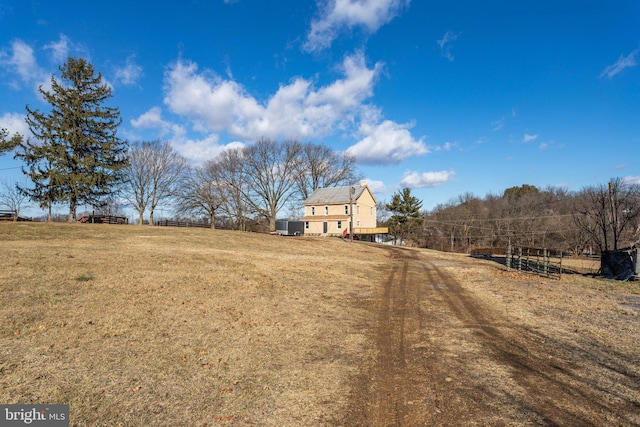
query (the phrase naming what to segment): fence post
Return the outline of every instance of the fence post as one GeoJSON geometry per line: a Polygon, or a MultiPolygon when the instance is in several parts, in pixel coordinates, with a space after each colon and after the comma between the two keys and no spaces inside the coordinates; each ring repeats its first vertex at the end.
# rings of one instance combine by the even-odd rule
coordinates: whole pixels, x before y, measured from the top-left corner
{"type": "Polygon", "coordinates": [[[559,272],[559,279],[563,278],[562,277],[562,266],[563,256],[563,252],[561,249],[560,254],[559,272]]]}
{"type": "Polygon", "coordinates": [[[511,265],[512,253],[512,248],[510,242],[509,242],[507,246],[506,253],[506,263],[507,271],[510,271],[511,265]]]}
{"type": "Polygon", "coordinates": [[[548,251],[545,247],[545,249],[543,249],[543,263],[544,273],[548,278],[549,274],[549,260],[548,251]]]}
{"type": "Polygon", "coordinates": [[[518,271],[522,272],[522,248],[521,245],[518,249],[518,271]]]}

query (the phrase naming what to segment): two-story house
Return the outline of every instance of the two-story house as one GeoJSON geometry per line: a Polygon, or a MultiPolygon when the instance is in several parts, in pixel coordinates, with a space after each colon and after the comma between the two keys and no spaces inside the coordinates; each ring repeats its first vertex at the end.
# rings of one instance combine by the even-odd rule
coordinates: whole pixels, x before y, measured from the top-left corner
{"type": "Polygon", "coordinates": [[[386,234],[389,229],[377,227],[376,218],[376,201],[366,182],[362,181],[357,185],[316,189],[304,202],[304,217],[300,220],[304,221],[304,235],[348,236],[353,220],[353,227],[354,235],[366,240],[372,240],[376,234],[386,234]]]}

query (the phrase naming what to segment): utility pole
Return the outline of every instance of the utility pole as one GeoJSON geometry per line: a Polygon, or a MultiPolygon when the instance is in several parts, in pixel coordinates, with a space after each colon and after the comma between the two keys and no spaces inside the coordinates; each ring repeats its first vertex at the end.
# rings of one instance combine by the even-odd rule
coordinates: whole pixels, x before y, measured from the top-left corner
{"type": "Polygon", "coordinates": [[[608,182],[609,194],[609,199],[611,211],[611,216],[613,228],[613,251],[617,250],[618,239],[617,232],[617,224],[618,220],[617,216],[617,187],[614,192],[613,182],[608,182]],[[615,201],[613,200],[615,196],[615,201]]]}
{"type": "Polygon", "coordinates": [[[355,192],[355,188],[351,185],[349,185],[349,199],[350,205],[349,209],[350,217],[350,225],[349,223],[350,229],[350,234],[349,232],[350,238],[350,242],[353,242],[353,233],[354,229],[353,224],[353,193],[355,192]]]}

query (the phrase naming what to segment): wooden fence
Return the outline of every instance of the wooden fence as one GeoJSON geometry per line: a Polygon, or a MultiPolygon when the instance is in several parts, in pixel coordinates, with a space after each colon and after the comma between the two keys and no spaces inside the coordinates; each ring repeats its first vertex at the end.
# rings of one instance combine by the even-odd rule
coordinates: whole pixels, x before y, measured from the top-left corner
{"type": "Polygon", "coordinates": [[[211,223],[195,222],[185,221],[163,220],[159,220],[154,223],[158,226],[177,227],[183,227],[204,228],[211,228],[211,223]]]}
{"type": "Polygon", "coordinates": [[[86,215],[77,220],[81,223],[102,224],[128,224],[128,218],[119,216],[107,215],[86,215]]]}
{"type": "Polygon", "coordinates": [[[24,217],[16,216],[15,212],[10,210],[0,210],[0,221],[32,221],[32,218],[28,218],[24,217]]]}
{"type": "Polygon", "coordinates": [[[15,213],[12,211],[10,211],[0,210],[0,221],[13,221],[15,213]]]}
{"type": "Polygon", "coordinates": [[[512,269],[523,272],[531,272],[548,277],[552,277],[561,278],[563,269],[562,264],[563,255],[561,251],[554,251],[547,249],[531,248],[521,247],[513,248],[509,245],[506,250],[506,266],[508,270],[512,269]]]}

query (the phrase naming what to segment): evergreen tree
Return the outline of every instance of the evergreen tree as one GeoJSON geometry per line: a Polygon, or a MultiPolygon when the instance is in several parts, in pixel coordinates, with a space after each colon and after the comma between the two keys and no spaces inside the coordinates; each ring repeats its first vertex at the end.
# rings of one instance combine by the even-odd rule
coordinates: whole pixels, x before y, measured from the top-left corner
{"type": "Polygon", "coordinates": [[[19,153],[16,153],[16,157],[21,158],[25,164],[22,168],[23,171],[33,183],[33,188],[29,188],[18,184],[19,190],[33,201],[39,204],[39,208],[47,209],[47,215],[49,223],[52,219],[52,205],[57,202],[61,201],[64,197],[63,184],[61,177],[57,172],[56,162],[57,158],[52,146],[46,142],[39,144],[34,143],[28,139],[19,145],[19,153]]]}
{"type": "Polygon", "coordinates": [[[22,140],[22,136],[16,133],[11,137],[9,137],[9,133],[5,128],[0,128],[0,155],[1,155],[11,150],[19,145],[22,140]]]}
{"type": "Polygon", "coordinates": [[[419,226],[422,225],[424,219],[420,211],[422,207],[422,201],[411,195],[411,189],[405,188],[400,192],[396,192],[392,197],[392,201],[385,206],[392,214],[389,220],[389,224],[391,232],[402,240],[405,240],[418,230],[419,226]]]}
{"type": "Polygon", "coordinates": [[[530,195],[536,196],[540,194],[540,190],[536,187],[528,184],[524,184],[520,187],[516,186],[508,188],[504,191],[503,196],[507,198],[518,199],[530,195]]]}
{"type": "Polygon", "coordinates": [[[26,165],[23,170],[34,184],[34,188],[22,188],[23,192],[42,207],[63,201],[69,203],[69,221],[75,221],[77,206],[84,204],[96,204],[101,199],[112,194],[123,176],[123,170],[128,164],[126,154],[128,143],[117,136],[117,130],[121,122],[119,109],[102,105],[113,95],[110,87],[103,82],[101,73],[95,74],[94,67],[82,58],[69,57],[66,63],[60,67],[62,82],[51,77],[51,93],[39,87],[39,91],[52,108],[49,114],[27,108],[27,123],[37,142],[27,141],[20,144],[16,157],[23,159],[26,165]]]}

